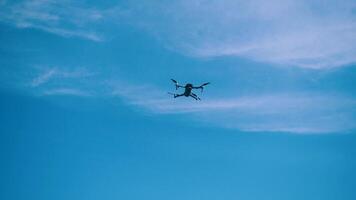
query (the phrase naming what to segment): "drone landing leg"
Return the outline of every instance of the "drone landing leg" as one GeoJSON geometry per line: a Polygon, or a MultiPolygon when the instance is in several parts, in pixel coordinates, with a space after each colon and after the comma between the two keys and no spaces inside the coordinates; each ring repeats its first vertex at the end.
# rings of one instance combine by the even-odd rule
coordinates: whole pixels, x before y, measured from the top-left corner
{"type": "Polygon", "coordinates": [[[174,94],[174,98],[180,97],[184,95],[185,94],[174,94]]]}
{"type": "Polygon", "coordinates": [[[196,100],[201,100],[198,96],[193,93],[189,95],[196,100]]]}
{"type": "Polygon", "coordinates": [[[202,100],[198,97],[199,96],[193,93],[189,94],[195,99],[198,100],[202,100]]]}

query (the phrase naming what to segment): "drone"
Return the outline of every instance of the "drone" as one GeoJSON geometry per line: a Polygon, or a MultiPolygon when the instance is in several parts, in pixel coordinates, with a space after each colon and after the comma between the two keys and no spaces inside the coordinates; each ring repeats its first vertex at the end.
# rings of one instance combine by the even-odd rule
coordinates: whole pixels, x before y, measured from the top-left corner
{"type": "Polygon", "coordinates": [[[192,92],[193,89],[201,89],[201,92],[203,92],[203,87],[211,83],[209,82],[208,82],[196,87],[197,86],[193,86],[193,84],[189,83],[188,82],[185,86],[179,85],[177,81],[173,79],[171,79],[172,81],[175,85],[176,91],[179,88],[183,88],[185,89],[184,93],[181,94],[167,93],[173,95],[174,97],[175,98],[183,96],[187,97],[191,97],[195,99],[196,100],[201,100],[197,95],[192,92]]]}

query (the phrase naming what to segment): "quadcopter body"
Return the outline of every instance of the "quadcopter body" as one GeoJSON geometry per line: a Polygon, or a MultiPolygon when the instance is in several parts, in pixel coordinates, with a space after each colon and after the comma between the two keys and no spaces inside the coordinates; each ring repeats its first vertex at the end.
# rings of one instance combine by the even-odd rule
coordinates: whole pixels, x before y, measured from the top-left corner
{"type": "Polygon", "coordinates": [[[183,96],[187,97],[191,97],[195,99],[196,100],[201,100],[196,94],[191,91],[194,89],[201,89],[201,93],[203,90],[204,86],[205,86],[211,83],[208,82],[203,84],[199,86],[194,86],[193,84],[189,83],[188,82],[185,86],[179,85],[177,81],[173,79],[171,79],[174,83],[177,91],[178,88],[184,88],[184,93],[180,94],[176,94],[170,93],[168,94],[172,94],[174,97],[175,98],[183,96]]]}

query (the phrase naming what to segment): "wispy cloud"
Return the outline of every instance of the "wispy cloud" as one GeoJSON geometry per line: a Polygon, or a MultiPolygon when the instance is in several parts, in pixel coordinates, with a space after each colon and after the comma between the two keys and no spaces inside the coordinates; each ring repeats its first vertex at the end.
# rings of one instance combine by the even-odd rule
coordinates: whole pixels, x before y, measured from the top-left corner
{"type": "Polygon", "coordinates": [[[27,22],[22,22],[16,25],[21,28],[33,28],[41,30],[58,35],[62,36],[63,37],[78,37],[90,40],[97,42],[99,42],[103,41],[103,38],[96,33],[91,31],[81,30],[73,30],[64,28],[50,27],[41,25],[26,23],[27,22]]]}
{"type": "Polygon", "coordinates": [[[276,64],[320,69],[347,65],[356,61],[356,15],[355,11],[356,5],[355,1],[349,0],[335,1],[337,0],[317,1],[295,0],[274,0],[270,1],[256,0],[249,1],[235,0],[215,0],[211,1],[197,0],[180,0],[172,2],[161,1],[136,3],[129,4],[126,15],[121,16],[131,23],[143,28],[154,35],[167,46],[188,55],[201,57],[236,56],[276,64]]]}
{"type": "Polygon", "coordinates": [[[6,22],[14,25],[20,28],[32,28],[41,30],[65,37],[78,37],[94,41],[101,41],[104,39],[98,35],[92,25],[101,20],[102,16],[101,11],[98,10],[77,5],[73,2],[69,1],[45,0],[34,0],[30,1],[22,1],[14,2],[4,1],[1,8],[0,21],[6,22]]]}
{"type": "Polygon", "coordinates": [[[93,95],[87,91],[82,90],[74,88],[57,88],[53,89],[45,90],[42,94],[42,95],[53,96],[73,96],[88,97],[93,95]]]}
{"type": "Polygon", "coordinates": [[[33,78],[29,85],[34,93],[41,96],[71,96],[88,97],[92,97],[96,94],[95,91],[95,87],[93,90],[92,85],[94,84],[92,79],[95,73],[90,72],[85,68],[75,68],[70,70],[58,67],[51,67],[49,68],[41,68],[37,76],[33,78]]]}
{"type": "Polygon", "coordinates": [[[30,85],[33,87],[36,87],[40,85],[49,81],[52,77],[56,75],[56,70],[54,69],[50,69],[32,80],[30,85]]]}
{"type": "Polygon", "coordinates": [[[99,33],[98,27],[108,22],[112,28],[119,23],[132,24],[145,30],[153,35],[166,46],[186,55],[200,57],[234,56],[286,66],[295,66],[318,69],[344,66],[356,62],[356,33],[356,3],[351,0],[328,0],[324,1],[290,0],[273,0],[268,2],[260,0],[245,1],[241,0],[214,0],[207,2],[202,0],[153,1],[121,3],[108,9],[97,9],[88,6],[83,2],[48,0],[35,0],[14,2],[3,1],[0,10],[0,21],[15,25],[20,28],[34,28],[65,37],[78,37],[94,41],[104,41],[103,34],[114,34],[110,31],[99,33]]]}
{"type": "Polygon", "coordinates": [[[72,70],[66,70],[55,67],[54,67],[49,68],[40,70],[42,71],[39,75],[32,79],[31,83],[30,84],[31,87],[38,87],[54,79],[70,79],[83,78],[88,77],[93,75],[94,74],[88,71],[84,68],[80,68],[72,70]]]}
{"type": "Polygon", "coordinates": [[[141,86],[139,87],[122,84],[112,85],[114,89],[112,94],[125,99],[128,104],[144,108],[151,112],[159,114],[179,114],[188,115],[194,119],[200,121],[204,121],[219,126],[247,131],[273,131],[297,133],[323,133],[338,132],[352,130],[356,128],[356,116],[354,116],[356,105],[356,100],[344,97],[343,96],[307,93],[284,93],[264,95],[246,96],[231,98],[226,98],[222,97],[208,100],[204,100],[200,102],[182,97],[177,99],[168,99],[164,92],[157,89],[151,86],[141,86]]]}
{"type": "MultiPolygon", "coordinates": [[[[207,2],[202,0],[154,1],[144,1],[139,4],[127,2],[114,8],[109,12],[99,10],[69,1],[42,0],[32,1],[0,1],[0,21],[22,28],[34,28],[66,37],[78,37],[96,41],[102,40],[95,30],[95,26],[106,17],[118,16],[120,23],[134,24],[152,34],[168,47],[187,55],[201,58],[221,56],[235,56],[282,65],[322,69],[347,65],[356,61],[356,37],[355,4],[351,1],[337,1],[332,0],[322,1],[272,0],[267,3],[261,0],[244,1],[240,0],[214,0],[207,2]]],[[[298,133],[340,132],[356,128],[355,99],[339,95],[304,92],[290,92],[230,97],[219,96],[198,102],[186,98],[170,99],[164,91],[150,85],[136,86],[124,83],[110,82],[106,85],[97,85],[105,81],[103,77],[87,78],[93,74],[82,68],[73,69],[57,67],[39,69],[28,83],[32,90],[43,95],[95,96],[96,94],[118,96],[131,105],[159,114],[179,114],[220,126],[249,131],[280,131],[298,133]]],[[[105,78],[112,70],[101,70],[105,78]]]]}

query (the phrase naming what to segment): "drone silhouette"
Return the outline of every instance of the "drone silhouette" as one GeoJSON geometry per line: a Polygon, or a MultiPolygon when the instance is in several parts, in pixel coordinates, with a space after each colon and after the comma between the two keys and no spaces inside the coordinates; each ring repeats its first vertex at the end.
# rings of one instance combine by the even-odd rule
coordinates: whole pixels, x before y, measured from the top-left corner
{"type": "Polygon", "coordinates": [[[193,89],[201,89],[201,92],[203,92],[203,87],[211,83],[209,82],[205,83],[197,87],[193,86],[193,84],[189,83],[188,82],[185,86],[179,85],[177,81],[173,79],[171,79],[174,84],[175,84],[176,90],[179,88],[185,88],[185,89],[184,93],[181,94],[167,93],[173,95],[174,97],[175,98],[183,96],[189,97],[189,96],[195,99],[196,100],[201,100],[197,95],[192,92],[193,89]]]}

